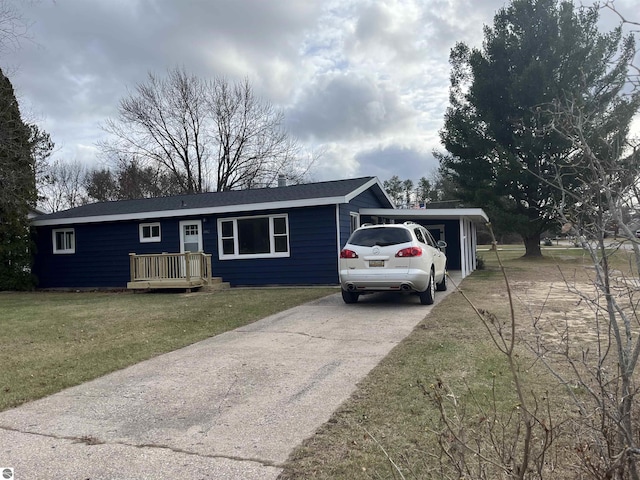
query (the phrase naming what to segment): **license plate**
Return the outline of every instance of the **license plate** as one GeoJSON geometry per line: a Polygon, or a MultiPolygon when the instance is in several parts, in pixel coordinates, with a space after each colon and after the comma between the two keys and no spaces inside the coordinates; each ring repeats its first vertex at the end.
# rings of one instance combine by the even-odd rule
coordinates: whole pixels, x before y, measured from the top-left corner
{"type": "Polygon", "coordinates": [[[372,267],[384,267],[384,261],[382,260],[370,260],[369,262],[369,266],[372,267]]]}

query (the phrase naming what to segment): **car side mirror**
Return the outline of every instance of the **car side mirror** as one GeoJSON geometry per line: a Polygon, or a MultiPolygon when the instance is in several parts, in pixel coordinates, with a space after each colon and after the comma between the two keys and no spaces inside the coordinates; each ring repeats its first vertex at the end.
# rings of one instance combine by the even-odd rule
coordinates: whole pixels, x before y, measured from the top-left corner
{"type": "Polygon", "coordinates": [[[447,246],[447,242],[443,240],[438,240],[437,243],[437,247],[440,249],[446,248],[447,246]]]}

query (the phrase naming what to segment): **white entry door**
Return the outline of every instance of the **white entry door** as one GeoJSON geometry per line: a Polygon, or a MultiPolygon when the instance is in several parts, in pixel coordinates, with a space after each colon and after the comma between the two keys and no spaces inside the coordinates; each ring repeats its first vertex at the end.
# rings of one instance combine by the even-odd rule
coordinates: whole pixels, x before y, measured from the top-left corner
{"type": "MultiPolygon", "coordinates": [[[[194,253],[203,251],[202,234],[202,224],[200,220],[193,220],[189,221],[180,221],[180,248],[181,253],[190,252],[194,253]]],[[[199,262],[191,262],[191,267],[190,272],[191,276],[199,276],[201,275],[199,262]]]]}

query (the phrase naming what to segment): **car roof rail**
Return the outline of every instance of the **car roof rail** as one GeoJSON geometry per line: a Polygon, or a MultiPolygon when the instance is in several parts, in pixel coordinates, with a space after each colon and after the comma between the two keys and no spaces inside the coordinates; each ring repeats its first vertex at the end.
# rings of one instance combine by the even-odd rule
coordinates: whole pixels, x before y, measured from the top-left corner
{"type": "Polygon", "coordinates": [[[359,226],[361,227],[371,226],[374,224],[370,223],[364,223],[359,226]]]}
{"type": "Polygon", "coordinates": [[[417,223],[413,221],[406,221],[402,224],[407,225],[417,225],[417,223]]]}

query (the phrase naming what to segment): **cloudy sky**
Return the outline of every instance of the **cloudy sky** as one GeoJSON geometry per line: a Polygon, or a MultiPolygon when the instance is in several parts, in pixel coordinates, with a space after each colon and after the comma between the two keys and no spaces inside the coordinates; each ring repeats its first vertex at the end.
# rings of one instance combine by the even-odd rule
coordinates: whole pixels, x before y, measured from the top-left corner
{"type": "MultiPolygon", "coordinates": [[[[311,150],[323,153],[310,175],[314,181],[373,175],[385,180],[395,174],[405,180],[429,176],[437,166],[431,151],[439,148],[438,134],[448,102],[449,51],[458,40],[474,46],[481,46],[483,24],[491,23],[495,11],[506,3],[500,0],[31,0],[13,0],[31,24],[28,37],[16,49],[0,52],[1,67],[13,82],[25,118],[47,130],[56,144],[56,157],[93,166],[100,163],[96,143],[107,136],[100,127],[108,117],[115,118],[118,102],[151,72],[160,75],[177,66],[204,78],[224,76],[231,80],[247,77],[260,96],[285,110],[287,129],[311,150]]],[[[633,5],[636,0],[618,0],[619,8],[633,5]]]]}

